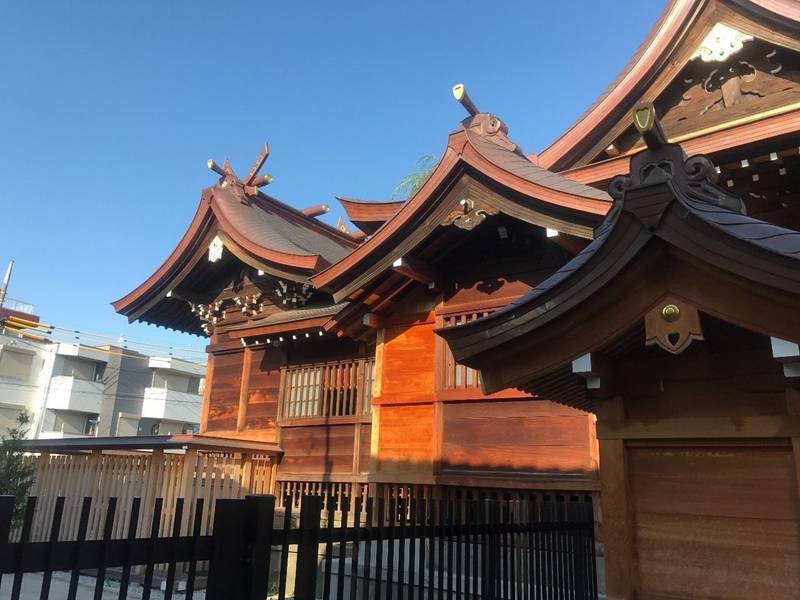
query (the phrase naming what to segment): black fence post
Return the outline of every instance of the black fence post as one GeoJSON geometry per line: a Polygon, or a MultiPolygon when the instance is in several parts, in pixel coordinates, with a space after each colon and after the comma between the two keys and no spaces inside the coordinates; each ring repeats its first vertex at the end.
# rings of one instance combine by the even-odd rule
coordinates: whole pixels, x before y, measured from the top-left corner
{"type": "Polygon", "coordinates": [[[228,499],[220,499],[216,501],[213,534],[213,550],[209,568],[209,574],[207,586],[207,600],[243,600],[244,577],[250,574],[243,572],[245,565],[243,551],[245,544],[245,531],[247,519],[242,500],[228,499]]]}
{"type": "Polygon", "coordinates": [[[267,597],[268,593],[272,539],[276,498],[272,495],[248,495],[245,499],[249,522],[247,532],[250,549],[248,562],[250,575],[246,597],[258,600],[262,600],[267,597]]]}
{"type": "MultiPolygon", "coordinates": [[[[304,496],[302,500],[299,525],[300,533],[300,540],[298,546],[295,585],[295,600],[314,600],[316,593],[317,565],[320,527],[320,515],[322,507],[322,498],[318,496],[304,496]]],[[[346,527],[346,523],[342,522],[342,527],[346,527]]]]}
{"type": "Polygon", "coordinates": [[[213,550],[207,587],[207,600],[243,600],[262,599],[267,596],[275,500],[274,496],[248,496],[245,500],[229,499],[217,500],[213,533],[213,550]]]}

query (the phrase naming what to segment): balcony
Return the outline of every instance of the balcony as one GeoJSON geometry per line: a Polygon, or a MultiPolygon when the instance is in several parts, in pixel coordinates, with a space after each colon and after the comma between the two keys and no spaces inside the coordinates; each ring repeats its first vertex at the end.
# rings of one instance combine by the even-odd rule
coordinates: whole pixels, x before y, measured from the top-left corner
{"type": "Polygon", "coordinates": [[[141,417],[198,424],[200,420],[201,400],[201,395],[160,388],[150,387],[145,389],[144,398],[141,417]]]}
{"type": "Polygon", "coordinates": [[[292,366],[283,368],[285,385],[281,399],[281,416],[282,420],[317,418],[371,416],[372,383],[375,362],[373,357],[349,360],[292,366]]]}
{"type": "Polygon", "coordinates": [[[65,410],[88,413],[99,413],[104,389],[104,383],[89,381],[70,376],[56,376],[51,379],[46,400],[46,409],[65,410]]]}
{"type": "Polygon", "coordinates": [[[62,431],[42,431],[38,433],[37,439],[70,439],[79,438],[94,437],[87,434],[73,433],[66,432],[62,431]]]}

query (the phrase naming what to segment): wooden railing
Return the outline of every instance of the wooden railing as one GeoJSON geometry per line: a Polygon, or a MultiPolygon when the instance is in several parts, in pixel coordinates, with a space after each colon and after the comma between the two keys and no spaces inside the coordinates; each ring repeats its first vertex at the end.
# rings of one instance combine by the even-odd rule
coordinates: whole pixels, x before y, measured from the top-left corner
{"type": "Polygon", "coordinates": [[[285,367],[283,377],[284,383],[281,400],[281,415],[284,420],[303,418],[359,416],[371,414],[372,383],[375,363],[374,358],[361,358],[342,361],[308,364],[285,367]]]}
{"type": "MultiPolygon", "coordinates": [[[[39,510],[30,525],[29,539],[36,542],[46,540],[51,528],[50,517],[58,497],[65,497],[63,510],[64,518],[63,532],[67,539],[76,534],[84,497],[93,499],[85,533],[86,539],[101,539],[105,513],[110,497],[119,498],[121,508],[113,515],[112,532],[115,536],[128,526],[129,515],[124,510],[132,497],[142,497],[142,511],[136,521],[136,531],[140,532],[150,525],[149,518],[156,497],[164,498],[164,507],[160,514],[160,527],[167,532],[172,529],[175,516],[173,510],[175,498],[184,498],[189,512],[196,499],[202,499],[208,509],[200,524],[202,533],[210,532],[213,522],[213,506],[217,499],[241,498],[249,494],[272,493],[273,459],[259,455],[239,455],[190,451],[185,454],[162,453],[100,454],[83,454],[26,456],[24,461],[36,467],[36,479],[30,494],[38,497],[39,510]]],[[[20,533],[17,527],[11,538],[20,533]]]]}
{"type": "MultiPolygon", "coordinates": [[[[479,374],[476,370],[456,362],[449,348],[445,347],[444,368],[444,388],[447,390],[481,389],[479,374]]],[[[484,310],[464,314],[448,315],[444,317],[444,325],[448,327],[460,325],[488,315],[493,311],[484,310]]]]}

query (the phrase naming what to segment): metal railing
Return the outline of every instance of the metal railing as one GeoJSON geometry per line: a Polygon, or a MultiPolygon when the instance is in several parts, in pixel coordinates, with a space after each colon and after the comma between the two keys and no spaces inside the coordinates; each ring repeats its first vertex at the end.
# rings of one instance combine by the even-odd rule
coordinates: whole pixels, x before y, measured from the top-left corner
{"type": "MultiPolygon", "coordinates": [[[[104,582],[113,569],[120,569],[118,599],[127,598],[134,566],[143,565],[142,599],[150,599],[155,566],[166,565],[164,599],[173,598],[177,569],[187,569],[185,598],[191,600],[200,581],[199,563],[208,561],[207,600],[264,599],[271,593],[300,600],[464,598],[505,599],[536,598],[586,600],[597,599],[593,525],[591,505],[515,501],[502,497],[459,497],[408,502],[397,498],[367,499],[364,511],[360,499],[324,510],[320,496],[304,496],[297,520],[289,502],[282,514],[276,513],[275,496],[250,496],[216,501],[213,534],[202,536],[203,499],[196,500],[192,516],[180,497],[174,504],[176,519],[170,530],[158,526],[164,502],[158,498],[151,516],[149,535],[136,537],[136,522],[142,508],[140,498],[133,498],[128,509],[128,530],[115,534],[112,525],[118,502],[113,497],[106,506],[102,538],[86,540],[92,498],[83,500],[77,535],[72,541],[61,538],[64,498],[55,503],[48,542],[29,542],[29,535],[37,504],[36,497],[29,498],[24,509],[23,533],[19,542],[0,543],[0,574],[13,574],[10,598],[19,599],[25,573],[41,573],[40,598],[76,598],[79,577],[87,570],[92,570],[96,599],[104,595],[104,582]],[[71,573],[67,593],[50,588],[54,571],[71,573]],[[297,554],[293,569],[289,568],[289,554],[297,554]],[[181,531],[183,520],[188,523],[187,534],[181,531]]],[[[14,511],[14,497],[4,496],[0,498],[0,535],[7,536],[14,511]]]]}

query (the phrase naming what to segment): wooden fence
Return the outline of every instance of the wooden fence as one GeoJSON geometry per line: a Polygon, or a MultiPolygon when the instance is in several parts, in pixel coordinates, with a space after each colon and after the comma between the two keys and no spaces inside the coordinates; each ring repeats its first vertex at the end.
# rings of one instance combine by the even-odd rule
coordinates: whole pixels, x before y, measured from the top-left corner
{"type": "MultiPolygon", "coordinates": [[[[131,498],[127,529],[113,534],[119,499],[109,498],[103,516],[103,534],[99,540],[85,540],[91,508],[91,498],[83,501],[76,541],[63,541],[65,499],[54,502],[48,541],[30,542],[31,529],[37,512],[37,498],[28,498],[20,541],[0,544],[0,574],[13,574],[10,599],[19,600],[24,573],[42,572],[40,599],[48,599],[54,570],[70,573],[68,593],[57,592],[59,598],[74,599],[81,570],[93,569],[95,598],[101,598],[108,569],[121,568],[119,599],[128,597],[131,570],[136,564],[145,567],[142,600],[149,600],[154,564],[165,563],[167,574],[165,600],[173,598],[173,584],[178,564],[188,565],[186,600],[194,599],[197,561],[210,561],[206,599],[264,599],[272,591],[282,600],[291,594],[296,600],[443,599],[523,599],[594,600],[597,594],[591,505],[511,500],[500,496],[405,502],[401,499],[367,499],[364,511],[359,497],[351,509],[348,503],[323,510],[321,496],[304,496],[296,526],[290,501],[277,527],[274,496],[249,496],[245,499],[222,499],[215,502],[216,521],[211,535],[201,533],[204,499],[196,499],[193,519],[186,518],[182,499],[175,501],[173,526],[166,531],[158,525],[163,499],[156,500],[148,536],[135,534],[142,499],[131,498]],[[288,567],[290,553],[297,553],[293,578],[288,567]],[[183,524],[191,522],[190,530],[182,536],[183,524]]],[[[7,538],[14,507],[14,497],[0,497],[0,542],[7,538]]]]}
{"type": "MultiPolygon", "coordinates": [[[[197,451],[189,448],[185,453],[171,453],[160,450],[133,453],[47,454],[25,456],[25,461],[36,466],[36,481],[30,493],[38,498],[39,509],[31,525],[30,540],[37,541],[48,540],[55,504],[58,497],[64,497],[64,536],[71,540],[76,535],[84,497],[93,498],[87,525],[86,540],[100,539],[103,533],[104,519],[110,498],[118,498],[118,507],[111,525],[113,536],[127,530],[129,519],[128,508],[133,497],[140,498],[141,506],[134,533],[138,533],[150,526],[148,519],[158,498],[163,498],[164,509],[159,517],[161,530],[171,530],[175,517],[174,507],[178,498],[183,498],[190,513],[190,521],[184,524],[182,533],[186,532],[193,513],[195,500],[202,499],[207,507],[213,507],[217,499],[241,498],[249,494],[271,493],[275,464],[268,456],[197,451]]],[[[209,510],[202,520],[200,534],[206,534],[213,527],[213,511],[209,510]]],[[[20,535],[18,526],[12,535],[20,535]]]]}

